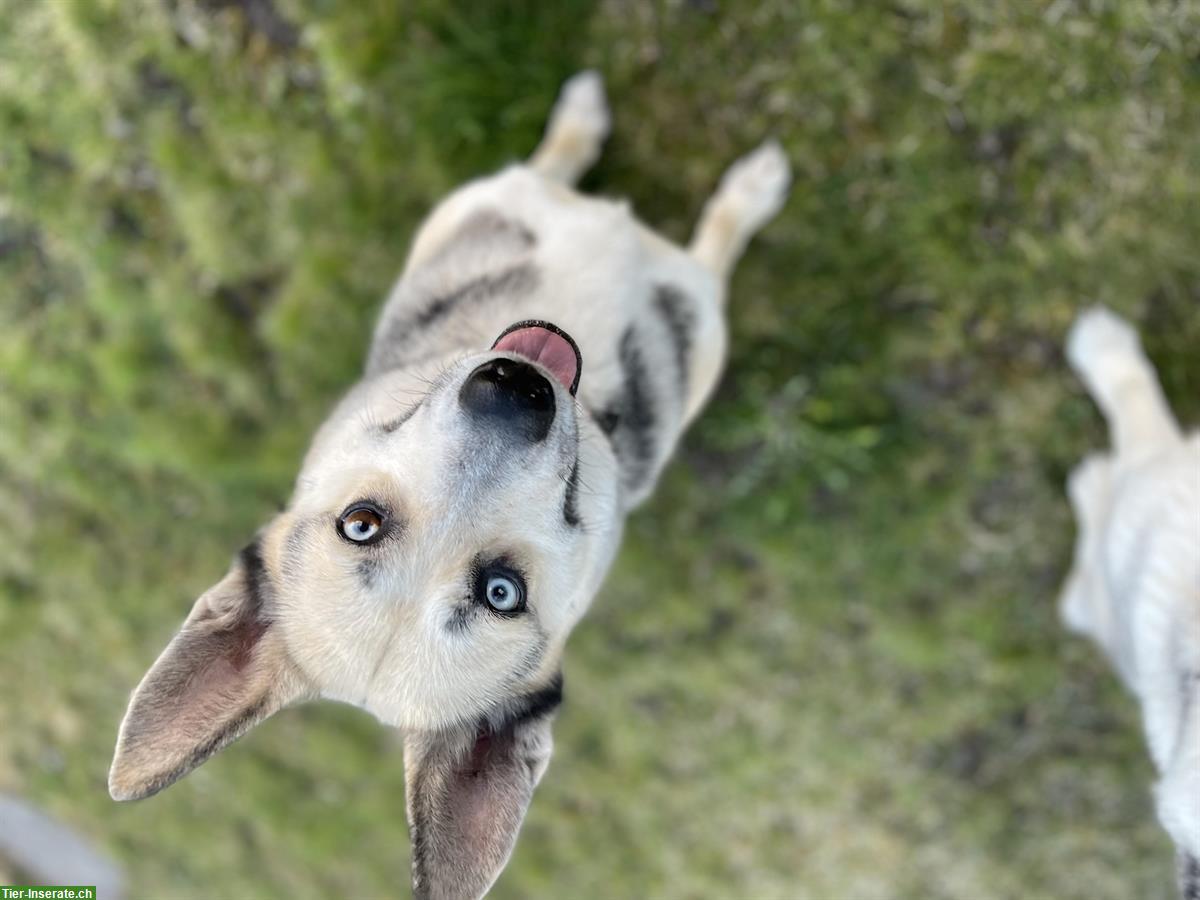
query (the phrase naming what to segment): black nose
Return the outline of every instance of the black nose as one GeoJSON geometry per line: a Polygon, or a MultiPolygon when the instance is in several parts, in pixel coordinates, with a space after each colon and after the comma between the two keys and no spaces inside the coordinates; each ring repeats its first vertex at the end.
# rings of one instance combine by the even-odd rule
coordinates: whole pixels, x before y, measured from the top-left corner
{"type": "Polygon", "coordinates": [[[489,427],[502,428],[520,435],[531,442],[539,442],[546,437],[555,415],[554,392],[548,380],[530,364],[507,358],[498,358],[482,364],[469,375],[459,393],[459,402],[467,413],[489,427]]]}

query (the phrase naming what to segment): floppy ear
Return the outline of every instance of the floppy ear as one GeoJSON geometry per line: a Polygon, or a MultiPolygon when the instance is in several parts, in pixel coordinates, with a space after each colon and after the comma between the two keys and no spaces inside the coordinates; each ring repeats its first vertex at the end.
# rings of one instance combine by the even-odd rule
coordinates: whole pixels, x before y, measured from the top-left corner
{"type": "Polygon", "coordinates": [[[558,683],[532,698],[519,715],[497,726],[490,723],[477,730],[461,729],[451,732],[411,734],[405,740],[407,806],[412,848],[414,897],[418,900],[460,900],[484,896],[509,860],[534,790],[546,770],[553,747],[551,728],[553,711],[562,693],[558,683]]]}
{"type": "Polygon", "coordinates": [[[284,705],[311,693],[297,667],[290,661],[270,614],[270,584],[256,543],[243,550],[225,578],[199,598],[182,627],[135,690],[120,729],[109,779],[109,792],[115,800],[141,799],[165,788],[284,705]]]}

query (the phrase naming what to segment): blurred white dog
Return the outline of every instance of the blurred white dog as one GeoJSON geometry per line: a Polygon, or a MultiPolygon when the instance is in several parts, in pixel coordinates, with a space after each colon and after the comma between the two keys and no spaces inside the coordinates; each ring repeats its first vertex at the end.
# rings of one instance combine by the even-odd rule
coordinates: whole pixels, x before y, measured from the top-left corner
{"type": "Polygon", "coordinates": [[[1109,425],[1113,450],[1089,455],[1069,476],[1068,493],[1079,525],[1074,561],[1061,597],[1061,613],[1068,627],[1091,637],[1104,648],[1127,686],[1139,699],[1151,755],[1161,777],[1155,792],[1159,818],[1178,848],[1181,893],[1188,900],[1200,900],[1200,432],[1185,437],[1166,402],[1153,367],[1143,353],[1135,330],[1107,309],[1095,308],[1080,315],[1067,340],[1067,356],[1101,409],[1109,425]]]}

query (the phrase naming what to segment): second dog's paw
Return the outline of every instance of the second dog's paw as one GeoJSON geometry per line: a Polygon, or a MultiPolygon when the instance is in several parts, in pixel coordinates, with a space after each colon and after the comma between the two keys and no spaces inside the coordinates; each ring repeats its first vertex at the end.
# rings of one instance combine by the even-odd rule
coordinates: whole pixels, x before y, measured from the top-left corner
{"type": "Polygon", "coordinates": [[[779,212],[786,200],[791,181],[790,165],[786,155],[778,141],[772,139],[765,142],[749,154],[735,162],[722,178],[719,194],[722,200],[728,200],[735,211],[743,220],[747,230],[757,230],[779,212]]]}
{"type": "Polygon", "coordinates": [[[574,75],[564,83],[553,112],[553,126],[567,128],[598,141],[603,140],[609,133],[611,120],[601,75],[596,70],[585,70],[574,75]]]}
{"type": "Polygon", "coordinates": [[[1140,342],[1136,331],[1129,323],[1103,306],[1095,306],[1079,314],[1069,332],[1066,345],[1067,358],[1074,369],[1081,371],[1102,357],[1113,355],[1136,355],[1140,353],[1140,342]]]}

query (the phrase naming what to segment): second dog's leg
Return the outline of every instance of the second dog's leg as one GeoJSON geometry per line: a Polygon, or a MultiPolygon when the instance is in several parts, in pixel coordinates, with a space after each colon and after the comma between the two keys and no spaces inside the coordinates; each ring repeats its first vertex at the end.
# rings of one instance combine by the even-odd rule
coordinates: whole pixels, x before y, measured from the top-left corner
{"type": "Polygon", "coordinates": [[[542,175],[567,185],[573,185],[590,166],[598,159],[603,142],[609,133],[610,119],[601,77],[596,71],[588,70],[575,75],[564,84],[559,97],[551,113],[544,137],[530,159],[530,165],[542,175]]]}
{"type": "Polygon", "coordinates": [[[1179,427],[1163,395],[1157,374],[1142,350],[1137,333],[1126,321],[1103,307],[1095,307],[1080,314],[1070,331],[1067,343],[1067,357],[1072,366],[1081,376],[1107,419],[1118,456],[1139,455],[1176,443],[1182,439],[1179,427]]]}
{"type": "Polygon", "coordinates": [[[787,158],[779,144],[769,140],[751,153],[734,163],[724,175],[716,192],[707,202],[688,251],[705,266],[723,278],[727,277],[751,237],[781,209],[786,199],[791,177],[787,158]]]}
{"type": "Polygon", "coordinates": [[[1060,615],[1072,630],[1092,636],[1109,654],[1126,684],[1131,683],[1128,663],[1120,657],[1114,629],[1111,600],[1106,592],[1101,552],[1105,526],[1109,518],[1112,492],[1112,460],[1105,455],[1095,453],[1088,456],[1070,474],[1068,481],[1068,495],[1076,520],[1076,544],[1072,567],[1059,600],[1060,615]]]}

